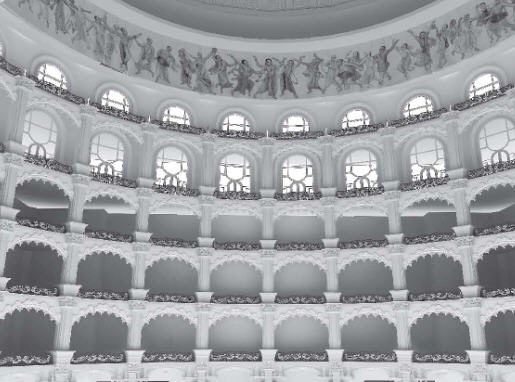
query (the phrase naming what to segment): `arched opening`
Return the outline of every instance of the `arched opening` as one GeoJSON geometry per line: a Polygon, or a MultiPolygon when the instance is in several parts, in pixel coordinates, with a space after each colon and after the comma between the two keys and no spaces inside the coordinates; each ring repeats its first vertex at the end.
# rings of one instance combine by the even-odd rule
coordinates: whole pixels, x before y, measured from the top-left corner
{"type": "Polygon", "coordinates": [[[114,254],[106,252],[99,252],[87,256],[79,262],[77,278],[77,284],[81,285],[81,291],[126,292],[131,288],[132,269],[130,265],[125,260],[114,254]]]}
{"type": "Polygon", "coordinates": [[[374,208],[353,208],[344,212],[336,221],[336,230],[341,242],[350,242],[358,240],[385,240],[386,236],[389,232],[388,218],[386,214],[374,208]]]}
{"type": "Polygon", "coordinates": [[[262,236],[261,233],[262,230],[261,225],[261,221],[257,218],[253,216],[235,215],[218,215],[212,222],[212,235],[217,243],[234,242],[243,242],[247,243],[258,244],[262,236]]]}
{"type": "Polygon", "coordinates": [[[511,185],[506,185],[486,190],[475,198],[470,204],[470,208],[472,224],[478,229],[485,228],[497,225],[513,223],[515,222],[515,187],[511,185]]]}
{"type": "Polygon", "coordinates": [[[397,334],[395,326],[383,318],[375,316],[354,317],[341,328],[342,343],[342,347],[347,352],[371,352],[390,353],[397,348],[397,334]]]}
{"type": "Polygon", "coordinates": [[[342,189],[348,191],[356,189],[360,189],[375,188],[379,186],[378,163],[376,156],[372,151],[364,149],[357,149],[348,154],[345,158],[344,163],[344,169],[342,189]]]}
{"type": "Polygon", "coordinates": [[[289,318],[281,322],[275,329],[275,345],[279,352],[324,352],[328,347],[328,332],[327,328],[324,324],[312,317],[303,317],[302,316],[289,318]]]}
{"type": "Polygon", "coordinates": [[[226,317],[212,325],[209,330],[209,344],[213,352],[243,352],[248,353],[257,352],[261,349],[262,333],[261,327],[254,321],[248,318],[242,317],[226,317]]]}
{"type": "Polygon", "coordinates": [[[13,248],[8,250],[6,258],[5,273],[5,277],[11,278],[7,287],[26,286],[53,289],[60,283],[62,264],[62,259],[56,250],[47,245],[40,243],[22,243],[17,245],[13,248]]]}
{"type": "Polygon", "coordinates": [[[194,295],[198,288],[198,275],[197,270],[187,263],[181,260],[168,258],[160,260],[148,267],[145,273],[145,289],[149,289],[149,294],[159,294],[182,295],[189,296],[194,295]]]}
{"type": "Polygon", "coordinates": [[[306,211],[306,215],[284,215],[277,218],[274,224],[274,237],[277,241],[278,244],[297,243],[312,243],[321,244],[322,240],[325,236],[324,229],[324,222],[319,216],[309,215],[306,211]]]}
{"type": "Polygon", "coordinates": [[[312,264],[304,263],[293,263],[284,266],[275,273],[275,290],[279,296],[323,296],[326,289],[326,276],[324,271],[312,264]]]}
{"type": "Polygon", "coordinates": [[[477,265],[479,281],[480,285],[487,291],[494,291],[499,289],[514,288],[515,286],[515,248],[509,246],[504,248],[497,248],[490,251],[481,258],[477,265]]]}
{"type": "Polygon", "coordinates": [[[135,230],[136,216],[136,212],[130,204],[120,199],[117,199],[106,196],[98,196],[85,203],[83,214],[83,221],[87,226],[87,231],[105,231],[128,235],[132,234],[135,230]]]}
{"type": "Polygon", "coordinates": [[[154,318],[143,327],[142,332],[142,348],[148,353],[165,353],[178,352],[183,353],[192,352],[195,347],[195,341],[196,331],[195,326],[181,317],[167,315],[154,318]]]}
{"type": "Polygon", "coordinates": [[[181,239],[183,240],[196,241],[200,235],[200,219],[191,209],[178,205],[166,205],[151,212],[149,216],[149,230],[152,234],[152,239],[162,238],[181,239]]]}
{"type": "Polygon", "coordinates": [[[257,296],[261,292],[262,280],[261,272],[250,265],[242,262],[230,262],[223,264],[211,272],[211,289],[216,296],[233,296],[237,295],[242,296],[257,296]]]}
{"type": "Polygon", "coordinates": [[[500,117],[492,119],[486,122],[479,131],[479,147],[483,166],[491,165],[495,165],[498,163],[507,162],[515,159],[515,126],[512,120],[500,117]]]}
{"type": "Polygon", "coordinates": [[[513,331],[515,323],[515,312],[511,311],[506,311],[498,314],[485,324],[485,330],[487,347],[491,352],[497,355],[507,355],[511,356],[515,355],[515,331],[513,331]]]}
{"type": "Polygon", "coordinates": [[[36,109],[26,112],[24,127],[22,138],[22,143],[26,148],[25,153],[32,156],[47,159],[53,159],[56,155],[56,151],[58,136],[58,127],[54,118],[45,111],[36,109]]]}
{"type": "Polygon", "coordinates": [[[453,227],[457,226],[455,207],[444,200],[437,200],[426,200],[418,202],[405,209],[401,215],[401,222],[403,234],[407,237],[414,237],[420,235],[428,235],[434,233],[443,233],[454,234],[453,227]]]}
{"type": "Polygon", "coordinates": [[[252,169],[250,160],[246,157],[237,153],[234,153],[227,155],[220,160],[219,167],[218,191],[224,193],[250,193],[252,186],[252,169]]]}
{"type": "Polygon", "coordinates": [[[100,177],[123,177],[124,171],[124,157],[125,148],[123,142],[116,135],[109,133],[99,133],[92,138],[90,149],[90,164],[92,175],[100,177]]]}
{"type": "Polygon", "coordinates": [[[44,63],[40,65],[36,73],[38,80],[51,84],[59,88],[66,90],[68,87],[68,82],[63,70],[56,65],[51,63],[44,63]]]}
{"type": "Polygon", "coordinates": [[[186,125],[189,126],[191,118],[188,113],[185,109],[177,105],[173,105],[167,108],[166,108],[163,114],[162,118],[163,122],[168,123],[174,123],[182,125],[186,125]]]}
{"type": "Polygon", "coordinates": [[[55,322],[47,315],[39,311],[29,310],[23,310],[15,311],[7,314],[4,318],[0,320],[0,349],[1,357],[21,355],[45,355],[51,352],[54,348],[54,335],[56,328],[55,322]]]}
{"type": "Polygon", "coordinates": [[[426,137],[415,142],[411,149],[409,157],[410,165],[410,179],[412,182],[419,181],[427,181],[434,179],[444,178],[446,174],[445,152],[444,147],[441,141],[435,138],[430,137],[426,137]]]}
{"type": "Polygon", "coordinates": [[[419,115],[424,113],[428,113],[432,112],[434,108],[433,104],[433,100],[429,97],[424,95],[420,95],[412,98],[405,104],[403,111],[403,117],[407,118],[419,115]]]}
{"type": "Polygon", "coordinates": [[[339,290],[343,296],[356,296],[373,295],[384,296],[388,295],[393,288],[393,279],[391,269],[382,263],[372,260],[361,260],[350,264],[339,272],[338,280],[339,284],[339,290]]]}
{"type": "Polygon", "coordinates": [[[427,292],[439,292],[443,291],[454,292],[459,292],[459,287],[463,285],[463,276],[461,264],[453,258],[448,257],[443,254],[438,255],[427,255],[418,259],[410,265],[406,271],[406,278],[408,290],[415,295],[427,292]]]}
{"type": "Polygon", "coordinates": [[[244,115],[240,113],[231,113],[224,118],[220,127],[222,131],[229,132],[250,132],[250,123],[248,119],[244,115]]]}
{"type": "Polygon", "coordinates": [[[299,114],[293,114],[284,119],[281,124],[281,129],[282,133],[310,132],[310,128],[309,121],[303,116],[299,114]]]}
{"type": "Polygon", "coordinates": [[[101,105],[105,107],[109,107],[120,110],[125,112],[129,112],[131,106],[128,97],[121,92],[115,89],[107,89],[103,94],[101,98],[101,105]]]}
{"type": "Polygon", "coordinates": [[[456,317],[446,314],[433,314],[425,316],[417,321],[411,328],[411,338],[414,351],[420,353],[436,353],[461,354],[470,349],[470,345],[469,330],[467,325],[456,317]]]}
{"type": "Polygon", "coordinates": [[[163,186],[172,186],[178,188],[186,188],[188,184],[188,159],[184,151],[174,146],[169,146],[161,149],[157,154],[156,158],[155,179],[155,184],[163,186]]]}
{"type": "Polygon", "coordinates": [[[369,114],[364,110],[359,108],[354,108],[356,109],[349,110],[345,113],[342,119],[341,125],[342,129],[354,128],[362,126],[366,126],[370,124],[371,119],[369,114]]]}
{"type": "Polygon", "coordinates": [[[69,205],[69,200],[62,190],[52,184],[40,182],[36,180],[32,180],[16,186],[14,203],[13,207],[20,210],[17,216],[18,219],[24,219],[35,220],[56,225],[63,225],[68,221],[69,205]]]}
{"type": "Polygon", "coordinates": [[[80,354],[119,354],[123,352],[127,349],[127,341],[128,327],[120,318],[108,313],[97,313],[93,314],[89,314],[73,324],[71,336],[70,348],[80,354]]]}
{"type": "Polygon", "coordinates": [[[471,84],[469,90],[469,96],[471,99],[482,95],[486,93],[491,92],[495,90],[499,90],[500,86],[500,82],[498,77],[492,73],[484,73],[474,79],[471,84]]]}
{"type": "Polygon", "coordinates": [[[289,193],[305,193],[310,194],[314,193],[315,189],[314,167],[311,159],[306,156],[298,154],[287,157],[282,163],[281,168],[281,183],[282,193],[286,194],[289,193]]]}

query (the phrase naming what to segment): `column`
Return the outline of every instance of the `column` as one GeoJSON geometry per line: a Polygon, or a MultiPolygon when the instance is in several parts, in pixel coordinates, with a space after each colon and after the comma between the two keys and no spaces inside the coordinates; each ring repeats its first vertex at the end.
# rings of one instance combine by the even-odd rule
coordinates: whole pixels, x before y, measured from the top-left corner
{"type": "Polygon", "coordinates": [[[134,257],[134,263],[132,271],[132,287],[129,291],[130,296],[131,300],[143,300],[147,297],[148,289],[145,289],[145,281],[146,261],[147,255],[150,251],[151,247],[152,246],[148,243],[137,242],[132,244],[133,251],[134,257]]]}
{"type": "Polygon", "coordinates": [[[274,321],[276,308],[272,305],[264,305],[262,313],[263,315],[263,320],[262,343],[262,348],[266,350],[271,350],[276,351],[275,346],[274,325],[274,321]]]}
{"type": "Polygon", "coordinates": [[[466,190],[468,182],[466,179],[461,179],[457,180],[453,180],[449,183],[453,191],[454,200],[454,204],[456,211],[457,226],[453,228],[457,236],[468,236],[472,235],[473,231],[473,227],[471,224],[471,218],[470,207],[467,201],[466,194],[466,190]]]}
{"type": "Polygon", "coordinates": [[[462,293],[465,298],[472,297],[479,297],[482,288],[479,283],[476,265],[473,256],[473,249],[474,237],[470,236],[457,237],[455,241],[459,250],[463,275],[464,286],[459,287],[462,293]]]}
{"type": "Polygon", "coordinates": [[[11,278],[4,277],[6,258],[7,252],[9,248],[9,244],[13,238],[14,234],[14,227],[16,223],[12,220],[6,219],[0,219],[0,291],[6,290],[7,284],[11,278]]]}
{"type": "Polygon", "coordinates": [[[61,282],[59,285],[60,296],[77,296],[81,285],[77,285],[76,283],[79,259],[81,252],[83,249],[84,237],[82,234],[70,233],[65,233],[65,240],[67,244],[67,256],[64,258],[61,275],[61,282]]]}
{"type": "Polygon", "coordinates": [[[262,277],[263,275],[262,288],[263,293],[260,293],[261,299],[263,303],[274,303],[276,295],[274,292],[274,267],[276,252],[277,251],[269,249],[261,250],[261,257],[263,266],[262,277]]]}
{"type": "Polygon", "coordinates": [[[404,249],[405,249],[403,245],[396,244],[389,247],[392,266],[392,270],[393,282],[394,290],[389,291],[395,301],[405,301],[408,299],[408,295],[409,291],[407,290],[404,260],[404,249]]]}
{"type": "Polygon", "coordinates": [[[387,235],[388,240],[390,244],[401,244],[403,236],[402,233],[402,225],[400,209],[400,191],[390,191],[384,193],[384,198],[387,204],[388,212],[389,235],[387,235]]]}
{"type": "Polygon", "coordinates": [[[321,186],[320,189],[324,197],[325,196],[334,196],[336,192],[336,186],[334,176],[334,172],[333,147],[334,137],[329,135],[325,135],[318,138],[317,141],[321,144],[322,152],[321,186]]]}
{"type": "Polygon", "coordinates": [[[155,178],[155,174],[153,173],[155,162],[154,142],[157,131],[156,126],[150,123],[140,123],[143,133],[143,137],[144,141],[142,149],[139,173],[139,177],[137,177],[137,183],[139,187],[152,188],[155,178]]]}
{"type": "Polygon", "coordinates": [[[21,155],[10,153],[6,153],[3,155],[4,171],[4,178],[1,187],[0,214],[0,218],[10,220],[14,220],[18,211],[13,208],[16,188],[19,173],[22,167],[24,159],[21,155]]]}
{"type": "Polygon", "coordinates": [[[397,357],[399,378],[401,378],[400,382],[411,382],[412,371],[412,360],[413,352],[411,349],[411,345],[410,330],[408,318],[409,302],[394,302],[394,307],[396,320],[397,338],[397,346],[398,348],[395,352],[397,357]]]}
{"type": "Polygon", "coordinates": [[[274,194],[275,194],[274,177],[276,173],[274,170],[273,157],[273,147],[275,140],[271,138],[266,137],[258,139],[262,149],[262,161],[261,165],[262,181],[262,186],[260,191],[262,198],[273,198],[274,194]]]}
{"type": "Polygon", "coordinates": [[[77,300],[69,297],[58,297],[61,317],[57,324],[54,335],[54,344],[53,359],[56,369],[59,369],[59,380],[68,381],[64,377],[68,375],[68,369],[62,370],[64,368],[68,368],[74,352],[70,350],[71,330],[72,332],[74,314],[77,308],[77,300]]]}
{"type": "Polygon", "coordinates": [[[340,382],[342,375],[342,362],[344,350],[341,343],[340,316],[340,304],[328,304],[326,308],[328,317],[329,345],[329,349],[326,350],[328,354],[330,373],[332,377],[332,382],[340,382]]]}
{"type": "Polygon", "coordinates": [[[391,127],[386,127],[380,130],[383,152],[382,178],[381,182],[386,191],[391,191],[398,190],[400,183],[397,171],[398,163],[395,157],[395,144],[394,140],[395,128],[391,127]]]}
{"type": "Polygon", "coordinates": [[[441,119],[444,123],[447,131],[447,138],[446,142],[447,150],[445,154],[446,158],[447,167],[446,171],[451,179],[458,179],[465,178],[467,170],[464,167],[464,162],[462,149],[459,137],[459,112],[451,111],[442,115],[441,119]]]}
{"type": "Polygon", "coordinates": [[[216,188],[215,179],[216,169],[217,167],[215,163],[214,152],[214,147],[216,135],[207,133],[202,136],[202,147],[203,151],[202,162],[202,182],[200,188],[201,193],[204,195],[212,196],[216,188]]]}
{"type": "Polygon", "coordinates": [[[195,357],[196,361],[204,363],[209,361],[209,355],[211,351],[209,348],[209,335],[210,315],[211,307],[207,304],[201,304],[197,306],[197,319],[198,319],[196,335],[196,342],[195,357]]]}
{"type": "Polygon", "coordinates": [[[79,234],[83,234],[85,230],[86,224],[83,223],[83,212],[90,180],[88,176],[77,174],[72,174],[73,192],[73,198],[71,199],[68,213],[67,232],[70,232],[79,234]]]}
{"type": "Polygon", "coordinates": [[[26,113],[27,111],[27,105],[32,95],[34,88],[34,81],[31,80],[24,76],[16,76],[16,101],[8,117],[8,123],[7,127],[9,128],[8,139],[6,147],[8,151],[22,156],[26,148],[21,144],[22,139],[26,113]]]}
{"type": "Polygon", "coordinates": [[[337,198],[335,197],[323,197],[321,200],[324,212],[324,233],[325,237],[323,241],[325,248],[337,248],[339,240],[336,236],[336,217],[335,219],[336,211],[335,213],[336,208],[337,198]]]}
{"type": "Polygon", "coordinates": [[[199,247],[198,250],[199,263],[200,262],[198,279],[199,287],[198,285],[199,290],[196,294],[198,302],[210,303],[213,292],[210,291],[210,282],[211,262],[211,258],[214,254],[214,249],[206,247],[199,247]]]}
{"type": "Polygon", "coordinates": [[[323,250],[325,256],[326,266],[326,270],[327,290],[324,294],[328,303],[340,303],[340,293],[338,289],[338,249],[334,248],[327,248],[323,250]]]}
{"type": "Polygon", "coordinates": [[[212,215],[214,204],[214,196],[200,196],[199,201],[201,205],[200,228],[200,233],[199,244],[202,246],[211,246],[214,239],[211,238],[212,232],[212,215]]]}
{"type": "Polygon", "coordinates": [[[276,240],[274,240],[274,212],[277,202],[275,199],[270,198],[260,199],[260,204],[262,212],[263,219],[262,220],[262,237],[261,244],[262,248],[266,248],[273,249],[275,245],[276,240]]]}
{"type": "Polygon", "coordinates": [[[75,164],[73,166],[74,173],[76,173],[88,176],[90,172],[90,150],[93,126],[96,120],[97,110],[93,106],[87,105],[83,105],[80,107],[81,123],[80,135],[76,139],[81,143],[78,147],[78,151],[75,164]]]}
{"type": "Polygon", "coordinates": [[[469,329],[470,340],[471,346],[471,350],[467,351],[473,372],[473,380],[484,382],[488,381],[487,362],[488,351],[486,349],[486,345],[485,330],[481,323],[480,315],[481,313],[481,298],[470,298],[464,300],[464,308],[467,315],[467,321],[469,329]]]}
{"type": "Polygon", "coordinates": [[[138,210],[136,216],[136,225],[134,235],[135,240],[139,242],[149,242],[151,235],[148,231],[149,214],[150,210],[150,205],[151,199],[153,195],[153,190],[146,188],[137,188],[138,202],[138,210]]]}
{"type": "Polygon", "coordinates": [[[134,380],[141,377],[143,369],[141,363],[143,355],[145,351],[141,349],[141,340],[143,325],[143,320],[145,312],[145,303],[138,301],[130,301],[130,309],[131,319],[129,325],[127,344],[126,357],[127,366],[126,373],[129,380],[134,380]]]}

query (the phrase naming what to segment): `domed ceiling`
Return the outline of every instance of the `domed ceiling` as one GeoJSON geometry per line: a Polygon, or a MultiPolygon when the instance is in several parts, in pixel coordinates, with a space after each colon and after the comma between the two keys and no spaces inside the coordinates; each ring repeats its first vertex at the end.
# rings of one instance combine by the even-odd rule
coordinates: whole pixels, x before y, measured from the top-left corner
{"type": "Polygon", "coordinates": [[[156,17],[187,27],[212,33],[245,38],[268,39],[296,39],[332,35],[372,26],[412,12],[427,5],[441,0],[154,0],[150,1],[138,0],[121,0],[126,3],[156,17]]]}

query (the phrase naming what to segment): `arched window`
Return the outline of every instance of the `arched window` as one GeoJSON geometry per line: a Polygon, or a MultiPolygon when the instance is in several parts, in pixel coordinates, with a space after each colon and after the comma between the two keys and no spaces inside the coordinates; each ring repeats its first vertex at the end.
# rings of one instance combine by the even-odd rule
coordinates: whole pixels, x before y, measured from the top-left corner
{"type": "Polygon", "coordinates": [[[53,118],[48,114],[39,110],[32,110],[26,113],[22,142],[22,143],[26,148],[26,152],[31,155],[42,157],[49,159],[54,157],[56,148],[57,138],[57,126],[53,118]]]}
{"type": "Polygon", "coordinates": [[[169,146],[171,147],[166,147],[159,151],[156,158],[156,183],[160,185],[171,185],[177,187],[186,187],[187,181],[188,162],[185,153],[181,150],[175,147],[169,146]]]}
{"type": "Polygon", "coordinates": [[[124,147],[122,141],[115,135],[108,133],[100,133],[94,137],[91,144],[90,163],[93,173],[117,176],[123,176],[124,147]]]}
{"type": "Polygon", "coordinates": [[[370,123],[370,116],[366,111],[362,109],[356,108],[346,112],[342,120],[342,129],[357,127],[371,124],[370,123]]]}
{"type": "Polygon", "coordinates": [[[413,147],[410,154],[411,172],[412,181],[445,177],[445,154],[444,149],[440,141],[434,138],[425,138],[418,141],[413,147]]]}
{"type": "Polygon", "coordinates": [[[431,112],[433,111],[433,102],[429,97],[425,96],[417,96],[408,101],[405,106],[403,112],[404,117],[406,118],[424,113],[431,112]]]}
{"type": "Polygon", "coordinates": [[[247,118],[243,115],[239,113],[232,113],[224,118],[222,125],[222,130],[229,132],[231,131],[244,132],[248,132],[250,129],[250,124],[247,118]]]}
{"type": "Polygon", "coordinates": [[[250,192],[251,184],[251,167],[249,161],[244,156],[237,154],[229,154],[220,161],[220,171],[219,190],[222,192],[250,192]]]}
{"type": "Polygon", "coordinates": [[[125,112],[130,112],[130,104],[128,99],[125,95],[118,91],[113,89],[108,89],[102,96],[101,101],[101,105],[104,106],[110,107],[121,110],[125,112]]]}
{"type": "Polygon", "coordinates": [[[282,185],[283,193],[288,193],[313,192],[314,181],[313,176],[313,165],[311,161],[308,157],[301,155],[293,155],[284,160],[282,166],[282,185]]]}
{"type": "Polygon", "coordinates": [[[282,133],[295,132],[308,132],[310,129],[309,122],[303,116],[299,115],[291,115],[283,120],[282,125],[282,133]]]}
{"type": "Polygon", "coordinates": [[[54,85],[62,89],[67,89],[67,81],[66,77],[61,69],[57,66],[49,63],[45,63],[38,67],[37,76],[38,80],[54,85]]]}
{"type": "Polygon", "coordinates": [[[345,161],[345,171],[346,189],[348,190],[371,187],[376,187],[378,184],[377,161],[375,155],[370,151],[362,149],[354,151],[348,155],[345,161]]]}
{"type": "Polygon", "coordinates": [[[505,118],[497,118],[487,122],[481,129],[479,133],[479,143],[483,165],[498,163],[515,159],[515,128],[513,122],[505,118]]]}
{"type": "Polygon", "coordinates": [[[498,90],[500,87],[500,83],[498,77],[491,73],[486,73],[477,77],[471,84],[469,90],[469,97],[472,98],[479,96],[494,90],[498,90]]]}
{"type": "Polygon", "coordinates": [[[175,123],[185,125],[190,125],[190,117],[186,110],[178,106],[170,106],[164,111],[163,116],[163,122],[171,123],[175,123]]]}

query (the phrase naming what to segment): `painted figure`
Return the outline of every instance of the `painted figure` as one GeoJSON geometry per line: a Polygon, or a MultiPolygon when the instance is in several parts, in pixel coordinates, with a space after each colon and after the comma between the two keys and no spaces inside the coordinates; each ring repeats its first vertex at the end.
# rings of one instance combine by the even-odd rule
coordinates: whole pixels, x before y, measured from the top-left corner
{"type": "Polygon", "coordinates": [[[198,52],[196,56],[192,56],[193,72],[193,79],[194,85],[193,90],[197,91],[201,93],[209,93],[214,94],[212,82],[206,69],[205,70],[205,65],[208,60],[215,56],[217,49],[213,48],[209,54],[205,57],[203,57],[202,53],[198,52]]]}
{"type": "Polygon", "coordinates": [[[70,0],[69,8],[70,10],[70,16],[67,25],[67,29],[71,28],[73,34],[72,41],[71,39],[72,44],[79,43],[84,44],[89,49],[90,45],[88,39],[88,24],[90,22],[86,14],[91,14],[91,12],[75,4],[75,0],[70,0]]]}
{"type": "Polygon", "coordinates": [[[261,79],[260,77],[261,84],[257,91],[255,92],[254,97],[255,98],[259,95],[265,93],[269,96],[273,98],[277,98],[277,74],[278,66],[273,63],[273,60],[278,60],[270,58],[266,58],[264,65],[260,64],[256,56],[254,56],[254,60],[257,67],[261,68],[261,79]]]}
{"type": "Polygon", "coordinates": [[[347,55],[343,62],[342,71],[338,75],[342,82],[344,89],[348,88],[349,84],[357,84],[362,88],[361,80],[361,74],[360,72],[363,68],[363,66],[359,51],[350,51],[347,55]]]}
{"type": "Polygon", "coordinates": [[[219,89],[221,94],[223,94],[223,90],[227,88],[232,88],[232,84],[228,77],[228,68],[232,67],[236,65],[236,63],[229,64],[218,54],[214,56],[215,63],[209,70],[209,74],[216,74],[218,81],[216,85],[219,89]]]}
{"type": "Polygon", "coordinates": [[[50,27],[50,17],[51,1],[53,0],[40,0],[38,15],[37,13],[38,20],[43,20],[48,30],[50,27]]]}
{"type": "Polygon", "coordinates": [[[376,61],[372,55],[372,54],[369,50],[364,56],[361,62],[363,69],[361,77],[361,81],[360,81],[362,86],[371,87],[372,83],[376,76],[375,65],[376,65],[376,61]]]}
{"type": "Polygon", "coordinates": [[[116,38],[121,34],[120,27],[116,24],[111,28],[106,23],[106,33],[105,50],[104,63],[109,66],[113,65],[112,64],[112,59],[116,46],[116,38]]]}
{"type": "Polygon", "coordinates": [[[21,8],[24,4],[28,4],[27,5],[28,10],[32,13],[33,12],[32,1],[33,0],[19,0],[18,4],[19,5],[17,6],[21,8]]]}
{"type": "Polygon", "coordinates": [[[66,34],[68,33],[66,26],[65,9],[65,5],[68,5],[66,1],[67,0],[53,0],[53,4],[51,5],[51,9],[54,10],[55,24],[56,34],[59,34],[59,32],[66,34]]]}
{"type": "Polygon", "coordinates": [[[403,74],[406,79],[408,78],[408,73],[414,70],[414,68],[412,65],[412,58],[414,54],[411,47],[407,43],[403,43],[401,46],[396,48],[396,49],[400,56],[401,60],[397,68],[398,71],[403,74]]]}
{"type": "Polygon", "coordinates": [[[141,32],[135,35],[129,35],[127,31],[124,27],[120,27],[118,38],[120,38],[119,44],[120,60],[120,69],[124,72],[128,72],[128,64],[131,58],[132,58],[130,50],[131,45],[132,41],[141,36],[141,32]]]}
{"type": "Polygon", "coordinates": [[[456,38],[456,42],[452,53],[454,56],[457,52],[461,56],[461,60],[462,59],[476,51],[480,50],[477,45],[477,39],[473,25],[473,20],[470,16],[470,14],[466,14],[458,20],[458,33],[456,38]]]}
{"type": "Polygon", "coordinates": [[[165,49],[160,49],[157,54],[156,67],[156,71],[157,75],[155,81],[156,82],[163,81],[167,83],[167,84],[171,84],[169,77],[169,69],[172,68],[175,72],[176,68],[176,63],[175,59],[172,54],[172,47],[168,45],[165,49]]]}
{"type": "Polygon", "coordinates": [[[155,48],[153,47],[153,43],[152,39],[147,37],[145,43],[140,43],[137,37],[135,40],[136,44],[141,48],[139,60],[135,63],[136,69],[136,75],[140,74],[142,70],[148,71],[154,78],[154,73],[152,70],[152,65],[155,58],[155,48]]]}
{"type": "Polygon", "coordinates": [[[295,75],[295,70],[299,67],[304,56],[303,56],[298,59],[288,59],[284,58],[280,64],[281,69],[280,80],[281,96],[285,96],[284,95],[286,91],[292,93],[295,98],[299,98],[295,88],[295,85],[299,83],[295,75]]]}
{"type": "Polygon", "coordinates": [[[237,92],[241,94],[250,96],[254,86],[254,81],[250,78],[254,75],[258,73],[251,67],[246,59],[242,59],[239,63],[235,57],[231,55],[230,57],[234,60],[235,66],[230,72],[236,74],[235,78],[237,82],[235,87],[231,91],[231,95],[233,95],[237,92]]]}
{"type": "Polygon", "coordinates": [[[322,91],[323,90],[320,85],[320,78],[323,76],[320,67],[324,60],[319,57],[316,53],[313,53],[313,58],[311,62],[306,63],[301,60],[300,61],[301,64],[306,66],[306,70],[304,74],[308,79],[307,90],[308,88],[308,94],[312,93],[313,90],[318,90],[322,91]]]}
{"type": "Polygon", "coordinates": [[[106,27],[107,23],[106,20],[107,16],[105,14],[103,18],[95,15],[93,19],[93,23],[87,31],[88,33],[92,29],[94,29],[95,37],[95,43],[94,52],[95,56],[98,61],[103,62],[105,55],[105,47],[106,33],[107,29],[106,27]]]}
{"type": "Polygon", "coordinates": [[[418,66],[423,67],[427,74],[432,71],[432,66],[431,47],[436,43],[435,39],[430,37],[428,31],[421,31],[417,36],[412,30],[408,30],[408,31],[418,43],[420,48],[415,54],[416,58],[415,65],[418,66]]]}
{"type": "Polygon", "coordinates": [[[341,66],[343,65],[343,61],[337,59],[337,55],[332,55],[329,61],[324,65],[328,68],[325,73],[325,78],[324,87],[321,93],[325,93],[332,85],[336,86],[338,92],[341,92],[343,89],[341,85],[338,80],[338,75],[341,71],[341,66]]]}
{"type": "Polygon", "coordinates": [[[379,49],[378,53],[373,57],[376,63],[377,67],[377,71],[379,75],[378,81],[379,85],[383,85],[385,77],[386,78],[391,81],[391,76],[388,71],[390,64],[388,60],[388,56],[395,48],[399,41],[398,39],[394,39],[391,46],[388,50],[384,44],[379,49]]]}
{"type": "Polygon", "coordinates": [[[436,51],[438,59],[437,64],[440,69],[447,65],[448,61],[447,56],[447,50],[450,46],[448,35],[449,28],[448,24],[444,24],[441,29],[438,29],[435,23],[432,24],[432,29],[434,29],[436,33],[436,51]]]}

